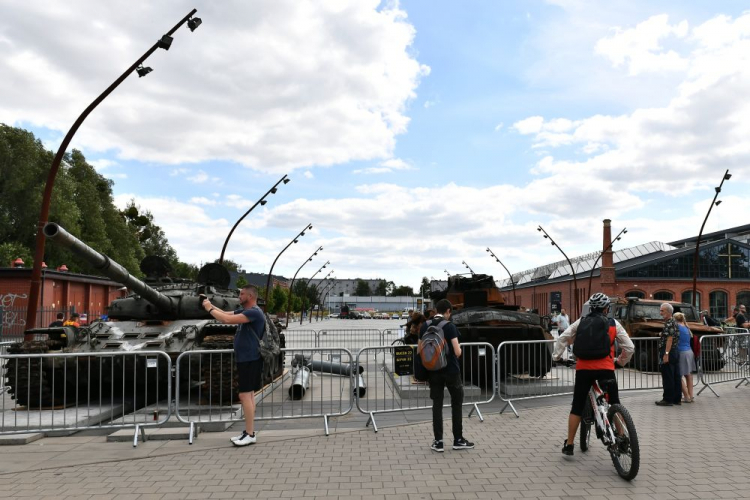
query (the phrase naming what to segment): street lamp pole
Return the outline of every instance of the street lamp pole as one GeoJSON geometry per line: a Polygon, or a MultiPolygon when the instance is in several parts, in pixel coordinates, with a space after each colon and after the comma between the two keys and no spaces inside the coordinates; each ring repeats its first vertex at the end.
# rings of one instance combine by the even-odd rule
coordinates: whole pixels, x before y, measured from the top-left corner
{"type": "Polygon", "coordinates": [[[36,315],[41,283],[41,266],[44,259],[45,239],[43,228],[48,220],[52,193],[57,173],[66,151],[73,137],[88,115],[128,77],[134,71],[138,71],[139,77],[147,75],[152,69],[141,67],[142,63],[158,48],[168,50],[172,42],[172,35],[187,21],[192,32],[203,22],[198,18],[192,18],[198,10],[194,9],[163,36],[132,65],[86,108],[74,123],[64,138],[53,160],[45,186],[37,229],[34,260],[28,302],[26,328],[30,329],[36,327],[36,315]]]}
{"type": "Polygon", "coordinates": [[[544,229],[543,229],[541,225],[536,229],[540,232],[542,232],[545,239],[549,239],[552,245],[556,247],[563,255],[570,266],[573,278],[574,294],[574,304],[576,317],[580,312],[578,293],[577,282],[575,270],[570,260],[566,254],[544,229]]]}
{"type": "Polygon", "coordinates": [[[729,180],[732,176],[727,168],[719,186],[715,188],[715,195],[702,224],[697,238],[694,256],[692,292],[692,303],[695,308],[698,309],[697,300],[697,277],[698,273],[699,251],[700,243],[703,231],[709,216],[714,206],[718,206],[721,202],[721,200],[717,201],[718,194],[721,192],[721,189],[725,180],[729,180]]]}
{"type": "Polygon", "coordinates": [[[305,292],[302,296],[302,305],[300,317],[300,325],[304,324],[303,323],[303,319],[302,317],[305,310],[305,299],[307,296],[307,289],[309,288],[309,284],[311,280],[331,263],[328,261],[309,278],[306,284],[305,292]]]}
{"type": "MultiPolygon", "coordinates": [[[[314,291],[314,296],[318,301],[318,289],[321,284],[330,277],[330,275],[335,271],[333,270],[332,270],[315,286],[314,291]]],[[[312,308],[315,304],[311,304],[311,310],[309,316],[309,323],[313,322],[312,321],[312,308]]]]}
{"type": "MultiPolygon", "coordinates": [[[[322,297],[321,304],[319,305],[318,314],[316,314],[316,319],[317,321],[321,314],[322,305],[326,300],[330,291],[335,282],[335,278],[332,278],[329,283],[320,293],[319,297],[322,297]]],[[[329,309],[329,315],[330,313],[330,307],[329,309]]]]}
{"type": "Polygon", "coordinates": [[[474,272],[468,264],[464,261],[462,261],[462,263],[470,272],[473,277],[475,274],[474,272]]]}
{"type": "Polygon", "coordinates": [[[265,297],[264,312],[266,312],[272,277],[272,273],[275,265],[280,256],[293,244],[298,243],[298,238],[305,236],[305,231],[310,230],[313,228],[312,224],[308,224],[302,231],[289,242],[276,257],[272,265],[267,278],[265,297]]]}
{"type": "Polygon", "coordinates": [[[289,318],[291,310],[291,304],[293,296],[293,288],[296,277],[300,271],[307,263],[312,261],[315,256],[324,249],[321,245],[298,269],[295,273],[291,282],[289,293],[288,303],[287,307],[286,320],[286,326],[288,329],[289,322],[289,318]]]}
{"type": "Polygon", "coordinates": [[[514,305],[517,305],[516,291],[515,287],[515,283],[512,275],[507,268],[491,250],[488,246],[486,251],[504,268],[509,276],[511,282],[513,293],[514,301],[514,305]]]}
{"type": "Polygon", "coordinates": [[[592,280],[595,268],[599,261],[602,257],[604,253],[605,253],[611,249],[615,241],[621,240],[621,235],[626,234],[627,232],[627,228],[623,228],[617,235],[609,244],[599,255],[593,265],[590,272],[588,286],[588,294],[591,295],[592,284],[592,280]]]}
{"type": "Polygon", "coordinates": [[[274,194],[277,192],[277,188],[283,181],[283,184],[287,184],[290,180],[285,174],[281,179],[258,200],[253,206],[238,219],[230,231],[223,245],[219,260],[219,264],[223,264],[226,247],[233,233],[240,223],[248,215],[249,215],[258,204],[262,206],[268,202],[264,199],[270,194],[274,194]]]}

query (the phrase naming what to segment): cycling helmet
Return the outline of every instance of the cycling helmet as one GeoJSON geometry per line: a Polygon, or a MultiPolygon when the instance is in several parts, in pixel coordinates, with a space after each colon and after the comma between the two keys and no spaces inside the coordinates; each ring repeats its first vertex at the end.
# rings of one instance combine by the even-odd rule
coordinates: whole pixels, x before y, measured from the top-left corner
{"type": "Polygon", "coordinates": [[[595,293],[590,297],[589,301],[589,305],[591,309],[595,309],[602,310],[610,305],[610,300],[608,296],[602,293],[595,293]]]}

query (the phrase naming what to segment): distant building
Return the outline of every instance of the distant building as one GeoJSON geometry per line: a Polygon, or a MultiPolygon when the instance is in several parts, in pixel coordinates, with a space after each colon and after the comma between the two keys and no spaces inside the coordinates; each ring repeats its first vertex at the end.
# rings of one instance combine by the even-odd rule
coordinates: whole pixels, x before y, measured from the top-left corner
{"type": "MultiPolygon", "coordinates": [[[[346,295],[354,295],[356,290],[358,281],[363,281],[367,283],[372,293],[375,293],[380,283],[384,281],[388,284],[388,280],[382,279],[340,279],[336,278],[328,293],[336,297],[342,293],[346,295]]],[[[314,286],[318,286],[323,279],[313,279],[310,283],[314,286]]]]}
{"type": "MultiPolygon", "coordinates": [[[[512,275],[516,290],[517,304],[546,314],[563,307],[574,320],[581,313],[574,308],[576,292],[580,307],[593,292],[600,291],[612,296],[645,298],[659,300],[671,300],[692,303],[692,287],[693,265],[697,235],[665,244],[657,241],[604,253],[595,265],[601,251],[571,259],[577,280],[577,290],[573,286],[573,275],[567,261],[559,261],[512,275]],[[593,279],[589,290],[589,277],[593,266],[593,279]]],[[[703,235],[700,244],[696,296],[699,309],[707,309],[712,317],[719,319],[730,317],[732,305],[744,304],[750,308],[750,224],[703,235]]],[[[498,282],[508,304],[514,303],[510,278],[498,282]]],[[[603,231],[603,249],[611,242],[610,221],[605,219],[603,231]]]]}
{"type": "MultiPolygon", "coordinates": [[[[250,284],[262,289],[266,287],[268,278],[268,274],[260,273],[245,272],[239,273],[230,271],[231,278],[229,288],[236,288],[237,277],[242,276],[250,284]]],[[[279,286],[288,289],[290,285],[290,279],[277,275],[273,275],[271,285],[273,287],[279,286]]]]}

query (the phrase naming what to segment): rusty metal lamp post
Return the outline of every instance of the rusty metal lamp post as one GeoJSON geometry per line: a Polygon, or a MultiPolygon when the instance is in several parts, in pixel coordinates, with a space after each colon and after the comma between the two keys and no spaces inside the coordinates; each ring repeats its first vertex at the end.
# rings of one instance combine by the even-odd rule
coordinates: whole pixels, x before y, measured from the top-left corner
{"type": "Polygon", "coordinates": [[[718,194],[721,192],[721,189],[725,180],[729,180],[732,176],[727,168],[719,186],[714,188],[715,190],[715,195],[702,224],[697,238],[694,256],[692,291],[692,303],[695,308],[698,309],[697,300],[697,281],[699,257],[699,250],[701,237],[707,221],[713,207],[718,206],[721,202],[721,200],[717,201],[718,194]]]}
{"type": "Polygon", "coordinates": [[[296,277],[300,271],[307,263],[312,261],[315,256],[317,256],[318,252],[322,251],[324,247],[320,246],[298,269],[295,273],[291,282],[289,293],[287,309],[286,314],[286,326],[288,329],[289,322],[289,318],[291,310],[291,306],[293,295],[293,288],[296,277]]]}
{"type": "Polygon", "coordinates": [[[305,231],[310,230],[313,228],[312,224],[308,224],[298,235],[294,237],[292,241],[284,247],[280,253],[276,257],[274,261],[269,272],[266,285],[265,297],[264,312],[266,312],[271,284],[272,276],[273,269],[280,256],[293,244],[298,243],[298,238],[305,236],[305,231]]]}
{"type": "Polygon", "coordinates": [[[474,272],[468,264],[464,261],[462,261],[462,263],[470,272],[473,277],[475,274],[474,272]]]}
{"type": "Polygon", "coordinates": [[[309,278],[306,284],[305,294],[302,295],[302,304],[300,318],[300,325],[304,324],[303,323],[303,319],[302,317],[305,310],[305,299],[307,296],[307,292],[309,285],[310,281],[319,273],[329,265],[331,261],[328,261],[309,278]]]}
{"type": "Polygon", "coordinates": [[[142,63],[154,52],[159,48],[169,50],[173,40],[172,36],[186,21],[191,31],[195,30],[202,22],[201,18],[193,17],[198,10],[194,9],[164,35],[116,80],[82,112],[64,138],[53,160],[45,186],[37,229],[34,260],[30,288],[26,321],[26,326],[30,329],[36,327],[36,316],[40,290],[42,263],[44,259],[45,239],[43,228],[48,221],[52,192],[56,176],[65,153],[73,137],[88,115],[128,77],[132,73],[136,71],[139,77],[145,76],[153,70],[148,67],[143,67],[142,63]]]}
{"type": "MultiPolygon", "coordinates": [[[[314,287],[314,295],[317,299],[318,295],[318,289],[322,283],[326,280],[333,274],[334,270],[331,270],[325,277],[321,279],[319,283],[314,287]]],[[[313,322],[312,321],[312,308],[315,304],[311,304],[311,310],[309,316],[309,323],[313,322]]]]}
{"type": "Polygon", "coordinates": [[[556,247],[562,254],[565,258],[569,265],[571,269],[573,279],[574,293],[574,304],[576,317],[580,312],[578,293],[577,282],[575,270],[570,260],[566,254],[544,229],[543,229],[541,225],[536,229],[542,233],[545,239],[550,239],[551,245],[556,247]]]}
{"type": "Polygon", "coordinates": [[[485,252],[488,252],[496,261],[498,263],[505,269],[508,274],[510,279],[513,292],[514,301],[514,305],[517,305],[516,291],[515,287],[515,283],[512,275],[507,268],[491,250],[488,246],[485,252]]]}
{"type": "Polygon", "coordinates": [[[592,281],[593,276],[595,268],[600,259],[602,258],[603,254],[610,250],[615,242],[621,240],[621,235],[626,234],[627,232],[627,228],[623,228],[617,235],[602,252],[601,252],[592,266],[589,277],[588,288],[588,295],[591,295],[592,281]]]}
{"type": "Polygon", "coordinates": [[[266,197],[270,194],[274,194],[277,192],[277,188],[283,181],[283,184],[287,184],[291,180],[285,175],[270,189],[248,210],[238,219],[230,231],[224,243],[219,260],[219,264],[223,264],[226,247],[233,233],[241,221],[248,215],[260,204],[262,206],[267,203],[266,197]]]}
{"type": "Polygon", "coordinates": [[[318,297],[320,301],[318,309],[318,313],[316,315],[316,321],[319,320],[322,307],[325,302],[328,293],[335,282],[335,278],[331,278],[325,288],[321,290],[318,297]]]}

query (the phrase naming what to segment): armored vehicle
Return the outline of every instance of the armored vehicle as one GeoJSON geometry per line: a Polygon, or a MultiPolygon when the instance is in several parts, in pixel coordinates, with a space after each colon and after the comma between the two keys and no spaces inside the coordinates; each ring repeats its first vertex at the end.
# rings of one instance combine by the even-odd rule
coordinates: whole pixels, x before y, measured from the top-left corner
{"type": "MultiPolygon", "coordinates": [[[[161,258],[147,257],[141,264],[141,269],[147,277],[144,282],[128,273],[122,266],[94,250],[54,223],[48,223],[43,229],[46,237],[56,244],[66,247],[109,278],[126,286],[132,292],[129,296],[114,300],[108,307],[106,321],[96,320],[83,327],[38,328],[25,331],[25,340],[10,347],[9,353],[81,353],[77,358],[48,358],[10,359],[5,368],[11,393],[20,405],[50,407],[107,397],[133,398],[136,407],[152,403],[155,398],[166,397],[166,385],[171,373],[167,373],[166,363],[148,363],[147,356],[84,356],[89,353],[166,352],[173,362],[182,352],[199,349],[219,349],[232,348],[236,326],[217,323],[201,305],[203,294],[217,307],[225,311],[240,307],[237,291],[227,289],[230,279],[228,271],[219,264],[207,264],[200,271],[196,282],[167,279],[168,263],[161,258]]],[[[232,356],[211,356],[204,362],[192,362],[189,371],[201,373],[191,373],[191,380],[222,381],[211,391],[203,390],[214,398],[229,402],[236,396],[236,373],[231,364],[232,356]]],[[[264,384],[282,373],[283,354],[279,353],[264,360],[264,384]]],[[[284,339],[267,315],[265,332],[277,347],[284,347],[284,339]]]]}
{"type": "MultiPolygon", "coordinates": [[[[659,337],[663,330],[665,322],[660,313],[660,307],[664,302],[671,304],[675,313],[680,312],[684,314],[689,328],[697,336],[720,334],[724,332],[719,328],[707,326],[701,322],[696,310],[691,304],[679,302],[633,298],[611,297],[610,316],[618,320],[631,338],[659,337]]],[[[659,359],[656,342],[635,342],[636,350],[632,359],[631,364],[636,368],[643,371],[658,371],[659,359]]],[[[707,371],[721,370],[725,363],[722,354],[716,347],[702,354],[704,362],[703,369],[707,371]]],[[[589,313],[587,301],[582,308],[582,316],[589,313]]]]}
{"type": "MultiPolygon", "coordinates": [[[[501,292],[496,286],[493,277],[488,275],[472,275],[471,277],[459,276],[449,276],[447,288],[443,291],[431,293],[430,297],[435,302],[446,297],[453,306],[451,321],[458,327],[461,342],[488,342],[495,350],[503,341],[553,340],[544,321],[538,314],[520,311],[518,306],[505,305],[501,292]]],[[[511,374],[527,374],[531,377],[542,377],[550,371],[552,364],[551,352],[547,344],[520,344],[504,348],[500,351],[499,368],[501,378],[511,374]]],[[[479,380],[489,384],[491,375],[479,373],[479,380]]],[[[484,362],[473,361],[472,366],[484,366],[484,362]]]]}

